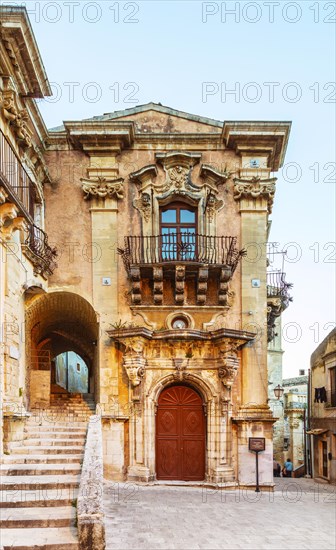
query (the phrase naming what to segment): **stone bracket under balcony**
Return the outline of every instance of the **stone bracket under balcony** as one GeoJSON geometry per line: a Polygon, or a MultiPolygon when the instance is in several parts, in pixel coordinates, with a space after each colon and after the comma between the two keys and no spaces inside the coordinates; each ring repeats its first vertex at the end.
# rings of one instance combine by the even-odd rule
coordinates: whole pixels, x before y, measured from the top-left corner
{"type": "Polygon", "coordinates": [[[190,241],[186,243],[168,243],[164,241],[164,236],[139,236],[125,237],[125,248],[117,249],[123,260],[131,285],[131,305],[199,305],[229,306],[230,289],[229,284],[240,259],[244,253],[236,248],[236,237],[217,237],[198,235],[189,235],[190,241]]]}

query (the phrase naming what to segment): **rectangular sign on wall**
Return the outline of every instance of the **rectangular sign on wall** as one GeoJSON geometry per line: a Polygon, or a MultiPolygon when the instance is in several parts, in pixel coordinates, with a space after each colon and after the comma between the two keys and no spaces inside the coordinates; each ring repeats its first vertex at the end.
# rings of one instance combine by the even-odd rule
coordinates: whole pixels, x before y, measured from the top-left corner
{"type": "Polygon", "coordinates": [[[264,451],[265,449],[265,438],[261,437],[259,438],[249,438],[249,450],[252,451],[264,451]]]}

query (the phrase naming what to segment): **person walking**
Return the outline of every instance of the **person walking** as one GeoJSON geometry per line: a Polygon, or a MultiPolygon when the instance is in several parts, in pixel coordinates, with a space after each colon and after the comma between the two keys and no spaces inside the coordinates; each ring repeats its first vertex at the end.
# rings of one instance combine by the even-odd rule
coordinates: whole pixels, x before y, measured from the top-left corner
{"type": "Polygon", "coordinates": [[[293,464],[289,457],[284,464],[284,476],[287,477],[292,477],[293,468],[293,464]]]}

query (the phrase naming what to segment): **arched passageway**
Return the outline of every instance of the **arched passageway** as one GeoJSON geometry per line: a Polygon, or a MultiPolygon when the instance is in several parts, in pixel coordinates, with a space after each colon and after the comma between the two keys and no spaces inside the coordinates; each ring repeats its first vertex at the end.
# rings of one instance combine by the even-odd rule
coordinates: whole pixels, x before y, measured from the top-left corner
{"type": "Polygon", "coordinates": [[[99,336],[99,327],[96,313],[88,301],[76,294],[67,292],[54,292],[49,294],[40,295],[27,302],[26,311],[26,348],[28,400],[32,406],[50,403],[50,394],[67,391],[63,386],[57,383],[57,372],[55,359],[63,354],[74,354],[80,357],[87,368],[87,392],[82,392],[79,386],[77,392],[94,394],[97,400],[98,380],[98,369],[97,344],[99,336]]]}

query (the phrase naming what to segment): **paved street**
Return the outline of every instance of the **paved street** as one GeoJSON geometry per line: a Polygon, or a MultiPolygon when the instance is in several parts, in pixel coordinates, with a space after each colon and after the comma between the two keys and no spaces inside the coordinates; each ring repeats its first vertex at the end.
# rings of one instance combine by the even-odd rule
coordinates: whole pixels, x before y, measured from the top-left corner
{"type": "Polygon", "coordinates": [[[304,549],[335,550],[336,505],[336,488],[322,484],[318,484],[306,479],[281,479],[277,481],[276,491],[272,494],[241,491],[218,491],[201,487],[151,486],[106,482],[105,501],[107,540],[106,550],[121,549],[253,549],[299,550],[304,549]]]}

